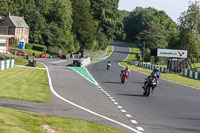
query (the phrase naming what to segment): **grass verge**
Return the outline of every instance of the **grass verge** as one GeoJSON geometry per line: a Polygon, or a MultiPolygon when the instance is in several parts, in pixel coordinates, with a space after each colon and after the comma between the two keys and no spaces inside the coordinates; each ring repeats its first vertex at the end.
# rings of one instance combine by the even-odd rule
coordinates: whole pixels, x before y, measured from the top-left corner
{"type": "Polygon", "coordinates": [[[42,70],[27,68],[14,67],[3,71],[0,71],[0,82],[1,86],[0,93],[0,98],[12,99],[28,101],[39,102],[49,102],[50,100],[50,93],[48,84],[48,80],[46,70],[42,70]]]}
{"type": "MultiPolygon", "coordinates": [[[[132,70],[141,72],[145,73],[149,75],[152,71],[152,70],[140,67],[134,65],[130,65],[130,61],[135,60],[136,60],[136,53],[140,52],[139,49],[136,44],[131,43],[121,42],[128,45],[131,47],[131,52],[129,56],[126,61],[119,63],[123,66],[127,66],[128,65],[132,70]]],[[[184,75],[182,74],[174,74],[162,73],[161,76],[162,79],[166,79],[172,81],[183,84],[195,87],[200,88],[200,80],[197,80],[182,76],[184,75]]]]}
{"type": "Polygon", "coordinates": [[[44,133],[48,131],[43,128],[45,124],[46,125],[57,133],[125,133],[125,132],[115,129],[111,127],[105,126],[88,121],[77,119],[71,119],[59,117],[47,116],[42,116],[38,114],[31,113],[20,111],[18,110],[0,106],[0,132],[5,133],[44,133]]]}
{"type": "Polygon", "coordinates": [[[102,57],[95,59],[92,60],[93,64],[94,63],[107,58],[111,53],[113,51],[113,47],[114,46],[110,45],[109,44],[107,54],[102,57]]]}
{"type": "Polygon", "coordinates": [[[94,56],[102,54],[106,51],[104,50],[96,50],[92,51],[91,57],[92,56],[94,56]]]}
{"type": "MultiPolygon", "coordinates": [[[[33,53],[35,53],[35,57],[39,58],[41,53],[45,53],[41,51],[39,51],[28,49],[20,49],[14,46],[9,46],[9,48],[13,49],[17,49],[25,52],[29,57],[33,57],[33,53]]],[[[47,53],[47,57],[50,57],[49,53],[48,55],[47,53]]]]}
{"type": "MultiPolygon", "coordinates": [[[[30,66],[28,60],[24,59],[23,57],[19,56],[15,55],[17,56],[13,55],[0,55],[2,57],[16,58],[15,59],[15,65],[21,65],[26,66],[30,66]]],[[[45,68],[44,65],[40,64],[42,63],[38,63],[37,62],[36,67],[43,68],[45,68]]]]}

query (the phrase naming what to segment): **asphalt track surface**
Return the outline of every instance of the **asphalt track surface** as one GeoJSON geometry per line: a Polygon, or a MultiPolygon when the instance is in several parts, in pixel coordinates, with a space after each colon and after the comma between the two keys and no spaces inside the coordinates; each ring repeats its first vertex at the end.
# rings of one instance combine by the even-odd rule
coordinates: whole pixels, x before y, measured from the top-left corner
{"type": "Polygon", "coordinates": [[[37,112],[43,115],[48,115],[59,116],[69,118],[75,118],[87,120],[99,123],[107,126],[111,126],[128,132],[132,132],[133,131],[115,122],[110,121],[106,119],[93,114],[71,104],[76,104],[89,110],[116,121],[134,129],[136,128],[123,114],[113,103],[106,95],[102,93],[98,86],[93,84],[81,76],[76,72],[66,67],[70,62],[70,61],[51,59],[42,59],[38,61],[45,63],[44,64],[49,67],[48,68],[51,78],[54,91],[59,95],[62,99],[57,96],[51,91],[51,103],[41,103],[22,101],[18,100],[0,99],[0,105],[22,110],[34,112],[37,112]],[[65,102],[68,100],[70,102],[65,102]]]}
{"type": "MultiPolygon", "coordinates": [[[[147,98],[142,96],[142,86],[146,75],[133,71],[131,76],[125,84],[120,84],[120,71],[122,68],[119,64],[119,62],[124,60],[129,54],[129,48],[124,45],[114,43],[115,48],[113,54],[106,60],[104,61],[93,64],[87,67],[90,73],[103,89],[119,103],[117,104],[127,111],[123,113],[106,94],[101,91],[99,87],[91,83],[76,72],[66,67],[66,66],[70,61],[51,59],[42,59],[40,61],[47,65],[49,70],[54,90],[65,99],[107,117],[122,123],[135,129],[139,126],[145,130],[145,133],[200,133],[200,91],[196,89],[173,83],[160,79],[160,84],[156,89],[154,93],[147,98]],[[106,70],[106,61],[111,60],[113,65],[109,71],[106,70]],[[136,120],[138,124],[133,124],[130,120],[136,120]],[[131,118],[126,116],[126,114],[130,114],[131,118]]],[[[0,105],[28,111],[37,112],[44,115],[49,115],[60,116],[70,118],[76,118],[93,121],[102,124],[114,127],[131,133],[132,131],[120,125],[107,120],[92,114],[72,105],[69,103],[60,99],[51,92],[51,103],[39,103],[5,99],[0,99],[0,105]]]]}
{"type": "Polygon", "coordinates": [[[120,105],[133,117],[130,118],[136,120],[141,127],[145,130],[145,133],[200,133],[200,90],[160,79],[160,83],[153,94],[150,94],[150,97],[142,97],[143,90],[142,89],[144,79],[148,76],[141,73],[134,71],[130,71],[132,72],[131,76],[125,84],[120,84],[120,71],[122,68],[119,64],[119,62],[123,61],[127,56],[129,52],[129,48],[126,46],[119,43],[114,43],[115,48],[113,54],[107,59],[105,61],[99,62],[89,66],[88,69],[90,73],[93,77],[105,91],[107,91],[113,98],[117,100],[120,105]],[[112,66],[110,70],[106,71],[106,64],[109,59],[112,63],[112,66]]]}

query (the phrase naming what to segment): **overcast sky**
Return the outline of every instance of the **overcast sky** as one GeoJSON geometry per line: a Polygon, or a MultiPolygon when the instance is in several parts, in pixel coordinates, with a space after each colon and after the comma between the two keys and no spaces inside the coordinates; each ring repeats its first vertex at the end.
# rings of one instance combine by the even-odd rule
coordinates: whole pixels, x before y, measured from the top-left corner
{"type": "MultiPolygon", "coordinates": [[[[173,21],[177,22],[177,20],[182,12],[187,10],[189,5],[189,0],[123,0],[119,0],[119,8],[117,9],[131,11],[137,7],[137,6],[146,8],[147,7],[153,7],[158,10],[163,10],[171,17],[173,21]]],[[[191,2],[200,1],[198,0],[190,0],[191,2]]]]}

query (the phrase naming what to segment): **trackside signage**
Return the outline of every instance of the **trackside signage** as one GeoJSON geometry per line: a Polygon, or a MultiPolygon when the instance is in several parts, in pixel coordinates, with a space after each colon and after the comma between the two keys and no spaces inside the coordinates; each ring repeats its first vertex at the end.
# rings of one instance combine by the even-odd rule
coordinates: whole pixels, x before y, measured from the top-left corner
{"type": "Polygon", "coordinates": [[[178,50],[164,49],[157,49],[157,56],[166,57],[170,57],[183,58],[187,58],[187,50],[178,50]]]}

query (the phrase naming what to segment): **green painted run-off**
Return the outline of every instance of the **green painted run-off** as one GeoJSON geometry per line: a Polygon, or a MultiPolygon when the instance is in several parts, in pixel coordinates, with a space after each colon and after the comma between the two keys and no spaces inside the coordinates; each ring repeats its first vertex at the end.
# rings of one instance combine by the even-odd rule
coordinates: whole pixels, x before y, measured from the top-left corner
{"type": "Polygon", "coordinates": [[[95,84],[97,84],[97,83],[91,76],[86,69],[87,68],[81,67],[68,67],[76,71],[86,78],[90,81],[95,84]]]}

